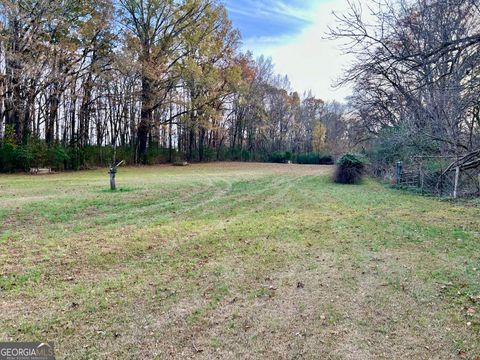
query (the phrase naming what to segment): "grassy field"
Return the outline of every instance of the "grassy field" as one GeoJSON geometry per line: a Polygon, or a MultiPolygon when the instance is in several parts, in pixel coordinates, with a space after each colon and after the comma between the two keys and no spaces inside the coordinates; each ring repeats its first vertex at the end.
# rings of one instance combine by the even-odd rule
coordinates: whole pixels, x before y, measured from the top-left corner
{"type": "Polygon", "coordinates": [[[330,183],[330,167],[226,163],[179,167],[122,168],[117,177],[120,192],[109,192],[106,170],[40,176],[0,175],[0,341],[54,340],[58,359],[168,359],[172,358],[227,359],[474,359],[480,357],[480,208],[470,203],[460,204],[412,195],[369,180],[358,186],[343,186],[330,183]]]}

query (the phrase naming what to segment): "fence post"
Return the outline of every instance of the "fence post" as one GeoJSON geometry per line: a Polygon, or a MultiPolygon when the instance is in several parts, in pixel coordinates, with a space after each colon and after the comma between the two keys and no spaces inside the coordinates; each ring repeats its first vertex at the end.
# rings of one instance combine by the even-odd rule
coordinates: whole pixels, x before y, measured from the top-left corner
{"type": "Polygon", "coordinates": [[[122,160],[121,162],[116,165],[114,164],[111,165],[109,171],[110,181],[110,185],[111,191],[116,191],[116,183],[115,178],[117,171],[118,167],[121,166],[124,161],[122,160]]]}
{"type": "Polygon", "coordinates": [[[397,186],[400,186],[401,184],[401,179],[403,166],[403,162],[402,161],[398,161],[396,165],[396,180],[397,186]]]}
{"type": "Polygon", "coordinates": [[[109,170],[110,182],[110,187],[111,191],[115,191],[116,189],[116,185],[115,178],[117,171],[117,167],[116,169],[115,165],[112,165],[109,170]]]}
{"type": "Polygon", "coordinates": [[[458,187],[460,172],[460,167],[457,166],[456,169],[455,176],[454,191],[453,196],[456,200],[458,193],[458,187]]]}
{"type": "Polygon", "coordinates": [[[440,197],[444,196],[443,195],[443,165],[441,168],[440,175],[441,173],[439,182],[438,186],[439,184],[440,197]]]}
{"type": "Polygon", "coordinates": [[[424,174],[422,166],[420,169],[420,182],[421,194],[424,195],[424,174]]]}

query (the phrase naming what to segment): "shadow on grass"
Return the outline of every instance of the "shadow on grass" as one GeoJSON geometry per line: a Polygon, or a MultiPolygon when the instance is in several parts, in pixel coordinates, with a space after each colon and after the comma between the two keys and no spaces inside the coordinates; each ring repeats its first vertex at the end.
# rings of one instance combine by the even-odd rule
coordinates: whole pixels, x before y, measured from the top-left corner
{"type": "Polygon", "coordinates": [[[104,189],[99,192],[106,193],[124,193],[133,192],[141,190],[140,188],[131,188],[125,187],[123,188],[119,188],[115,190],[108,189],[104,189]]]}

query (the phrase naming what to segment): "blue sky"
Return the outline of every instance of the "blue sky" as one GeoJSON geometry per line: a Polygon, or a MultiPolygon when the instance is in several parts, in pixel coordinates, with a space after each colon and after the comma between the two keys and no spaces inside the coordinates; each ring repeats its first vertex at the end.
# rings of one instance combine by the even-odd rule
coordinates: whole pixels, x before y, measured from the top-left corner
{"type": "Polygon", "coordinates": [[[327,27],[335,22],[331,11],[342,12],[346,10],[347,0],[224,0],[234,26],[241,31],[244,50],[252,50],[255,56],[265,55],[273,58],[278,73],[288,75],[292,83],[293,90],[302,91],[312,90],[316,96],[326,100],[337,100],[341,101],[350,94],[350,88],[334,89],[332,85],[342,72],[349,59],[343,56],[339,50],[339,44],[324,39],[327,27]]]}
{"type": "Polygon", "coordinates": [[[236,26],[241,30],[242,34],[246,39],[254,37],[275,37],[296,34],[312,22],[311,11],[321,0],[308,1],[294,0],[287,1],[283,0],[226,0],[226,4],[231,18],[236,26]]]}

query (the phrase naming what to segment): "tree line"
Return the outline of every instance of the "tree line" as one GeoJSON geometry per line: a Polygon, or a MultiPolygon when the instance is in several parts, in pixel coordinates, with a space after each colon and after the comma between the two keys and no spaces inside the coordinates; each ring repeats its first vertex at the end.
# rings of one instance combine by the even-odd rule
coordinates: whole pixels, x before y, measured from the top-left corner
{"type": "Polygon", "coordinates": [[[254,59],[252,54],[241,50],[241,34],[234,28],[222,3],[214,0],[0,0],[0,170],[12,170],[44,165],[66,168],[109,164],[115,157],[131,163],[153,163],[166,161],[253,160],[321,162],[320,153],[340,154],[351,149],[365,153],[380,167],[390,168],[395,161],[420,156],[459,156],[480,148],[480,8],[478,0],[380,0],[367,6],[351,1],[349,12],[337,15],[337,25],[329,31],[332,38],[345,40],[345,51],[356,59],[346,71],[338,85],[351,84],[354,93],[345,103],[325,102],[309,93],[300,94],[292,89],[287,77],[276,74],[271,59],[262,57],[254,59]]]}
{"type": "Polygon", "coordinates": [[[330,152],[339,153],[347,146],[349,129],[345,106],[334,102],[326,103],[309,93],[301,94],[292,90],[288,78],[276,74],[271,60],[240,51],[241,34],[234,28],[222,3],[214,0],[0,0],[0,170],[11,170],[36,166],[55,166],[59,168],[78,168],[83,166],[106,164],[120,157],[131,163],[150,163],[183,159],[194,161],[231,159],[240,160],[267,160],[272,157],[288,158],[290,154],[330,152]]]}

